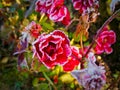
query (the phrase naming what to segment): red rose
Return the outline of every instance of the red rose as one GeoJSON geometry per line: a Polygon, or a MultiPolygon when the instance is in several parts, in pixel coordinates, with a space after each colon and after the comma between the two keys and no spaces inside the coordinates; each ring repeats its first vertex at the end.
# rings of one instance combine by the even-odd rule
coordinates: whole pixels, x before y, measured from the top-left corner
{"type": "Polygon", "coordinates": [[[115,32],[111,30],[109,31],[108,32],[108,28],[104,28],[103,32],[100,34],[96,41],[97,42],[96,45],[95,50],[97,54],[100,54],[104,52],[104,51],[108,54],[112,53],[113,49],[112,51],[111,45],[115,43],[116,41],[116,36],[115,32]]]}
{"type": "Polygon", "coordinates": [[[37,0],[35,8],[36,11],[41,13],[50,14],[51,5],[52,7],[54,5],[56,7],[60,7],[64,4],[64,0],[37,0]]]}
{"type": "Polygon", "coordinates": [[[69,40],[67,36],[61,31],[59,30],[55,30],[55,31],[47,35],[45,34],[41,34],[43,35],[39,36],[37,40],[33,43],[33,47],[34,55],[36,55],[41,62],[48,68],[51,68],[58,64],[63,65],[69,61],[67,60],[68,58],[71,54],[71,50],[69,40]]]}
{"type": "Polygon", "coordinates": [[[37,0],[35,8],[36,11],[42,13],[49,14],[49,10],[50,10],[52,3],[53,5],[54,0],[37,0]]]}
{"type": "Polygon", "coordinates": [[[70,57],[68,58],[68,62],[64,65],[63,66],[63,70],[66,71],[70,71],[74,70],[75,67],[78,66],[82,58],[82,56],[79,52],[79,49],[76,47],[71,47],[72,53],[70,57]]]}
{"type": "Polygon", "coordinates": [[[53,20],[55,22],[61,22],[65,25],[68,25],[70,21],[70,14],[67,8],[65,7],[67,6],[63,6],[58,8],[57,9],[54,5],[51,9],[50,15],[49,16],[50,20],[53,20]]]}
{"type": "Polygon", "coordinates": [[[54,0],[54,4],[56,7],[60,7],[63,6],[64,2],[64,0],[54,0]]]}

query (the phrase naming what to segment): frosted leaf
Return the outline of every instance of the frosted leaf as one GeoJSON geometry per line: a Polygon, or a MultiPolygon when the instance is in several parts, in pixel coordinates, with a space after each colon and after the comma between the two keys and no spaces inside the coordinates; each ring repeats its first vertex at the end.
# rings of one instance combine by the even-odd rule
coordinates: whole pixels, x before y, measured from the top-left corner
{"type": "Polygon", "coordinates": [[[110,4],[110,10],[113,12],[115,9],[115,4],[116,6],[119,2],[120,4],[120,0],[112,0],[110,4]]]}

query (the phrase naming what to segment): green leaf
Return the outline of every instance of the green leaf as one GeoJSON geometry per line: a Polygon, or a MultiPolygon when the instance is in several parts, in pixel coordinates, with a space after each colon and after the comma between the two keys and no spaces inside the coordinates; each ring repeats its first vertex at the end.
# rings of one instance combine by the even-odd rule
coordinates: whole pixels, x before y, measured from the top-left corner
{"type": "Polygon", "coordinates": [[[84,35],[82,35],[82,40],[85,41],[87,40],[87,37],[84,35]]]}
{"type": "Polygon", "coordinates": [[[70,83],[75,79],[69,74],[71,73],[66,73],[68,74],[63,74],[62,77],[61,75],[59,79],[64,83],[70,83]]]}
{"type": "Polygon", "coordinates": [[[48,70],[44,65],[41,65],[39,69],[39,72],[44,72],[48,70]]]}
{"type": "Polygon", "coordinates": [[[43,25],[42,26],[46,29],[50,30],[54,30],[54,29],[51,24],[45,22],[41,24],[43,25]]]}
{"type": "Polygon", "coordinates": [[[55,69],[50,72],[50,76],[59,75],[60,73],[61,72],[62,72],[61,66],[56,66],[55,69]]]}
{"type": "Polygon", "coordinates": [[[8,57],[4,57],[1,61],[1,63],[5,63],[3,64],[7,63],[9,58],[8,57]]]}
{"type": "Polygon", "coordinates": [[[113,74],[113,77],[116,79],[119,77],[120,73],[118,70],[117,72],[113,74]]]}
{"type": "Polygon", "coordinates": [[[84,46],[86,46],[90,45],[89,41],[88,41],[84,43],[84,46]]]}
{"type": "Polygon", "coordinates": [[[20,9],[18,11],[19,16],[19,20],[23,19],[24,15],[23,17],[24,13],[23,15],[24,12],[20,9]]]}
{"type": "Polygon", "coordinates": [[[34,59],[31,64],[31,66],[32,70],[38,72],[39,70],[40,65],[38,61],[39,60],[34,59]]]}
{"type": "Polygon", "coordinates": [[[37,19],[37,14],[36,13],[32,13],[30,16],[30,20],[32,21],[36,21],[37,19]]]}
{"type": "Polygon", "coordinates": [[[51,30],[49,31],[54,30],[52,22],[49,21],[47,16],[43,14],[40,19],[39,22],[43,29],[46,31],[51,30]]]}
{"type": "Polygon", "coordinates": [[[32,82],[32,83],[34,87],[38,86],[39,80],[39,78],[35,78],[32,82]]]}
{"type": "Polygon", "coordinates": [[[25,18],[23,21],[23,25],[24,27],[28,25],[29,24],[29,20],[25,18]]]}
{"type": "Polygon", "coordinates": [[[74,82],[73,84],[72,82],[70,85],[71,88],[74,88],[75,86],[74,82]]]}
{"type": "Polygon", "coordinates": [[[16,82],[15,85],[15,90],[22,90],[20,89],[21,87],[22,85],[23,87],[23,83],[21,82],[16,82]]]}
{"type": "Polygon", "coordinates": [[[40,20],[38,21],[41,23],[43,23],[47,21],[48,17],[46,16],[41,16],[40,20]]]}
{"type": "Polygon", "coordinates": [[[32,62],[31,67],[33,71],[40,72],[44,72],[49,70],[40,62],[36,59],[35,58],[32,62]]]}
{"type": "Polygon", "coordinates": [[[3,6],[1,2],[0,4],[0,8],[4,7],[3,6]]]}
{"type": "Polygon", "coordinates": [[[72,32],[68,32],[68,35],[71,40],[73,36],[73,33],[72,32]]]}
{"type": "Polygon", "coordinates": [[[78,34],[77,37],[75,32],[73,35],[74,41],[79,42],[80,40],[80,38],[81,34],[78,34]]]}
{"type": "Polygon", "coordinates": [[[36,87],[37,89],[38,90],[50,90],[49,87],[50,86],[46,83],[41,83],[36,87]]]}

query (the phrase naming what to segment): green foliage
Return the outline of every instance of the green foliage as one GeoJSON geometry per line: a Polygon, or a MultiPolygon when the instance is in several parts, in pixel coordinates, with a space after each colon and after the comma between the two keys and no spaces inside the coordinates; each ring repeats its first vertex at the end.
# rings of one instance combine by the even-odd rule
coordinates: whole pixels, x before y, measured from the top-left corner
{"type": "Polygon", "coordinates": [[[0,8],[4,7],[3,6],[1,2],[0,3],[0,8]]]}
{"type": "Polygon", "coordinates": [[[33,86],[36,87],[37,87],[39,82],[39,78],[35,78],[32,82],[33,86]]]}
{"type": "Polygon", "coordinates": [[[74,79],[70,74],[71,73],[65,73],[67,74],[63,74],[62,77],[61,75],[59,79],[64,83],[72,83],[74,79]]]}
{"type": "Polygon", "coordinates": [[[36,90],[50,90],[49,85],[46,83],[40,83],[36,88],[36,90]]]}
{"type": "Polygon", "coordinates": [[[48,17],[47,16],[43,16],[45,15],[43,14],[40,19],[39,22],[43,29],[43,30],[47,31],[51,31],[54,30],[53,25],[54,25],[53,22],[49,21],[48,22],[48,17]]]}

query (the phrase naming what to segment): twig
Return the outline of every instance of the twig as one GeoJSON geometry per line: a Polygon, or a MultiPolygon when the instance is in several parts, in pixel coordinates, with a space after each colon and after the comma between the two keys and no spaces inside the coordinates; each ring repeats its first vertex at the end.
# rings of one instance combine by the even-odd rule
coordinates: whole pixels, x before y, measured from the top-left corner
{"type": "Polygon", "coordinates": [[[75,21],[80,21],[80,19],[74,19],[76,18],[72,19],[70,23],[65,27],[65,30],[68,31],[69,26],[75,21]]]}
{"type": "Polygon", "coordinates": [[[37,0],[33,0],[31,3],[30,7],[29,8],[26,12],[24,17],[26,18],[31,14],[33,9],[34,9],[35,3],[37,0]]]}
{"type": "Polygon", "coordinates": [[[118,9],[113,15],[108,18],[98,31],[96,35],[92,41],[92,42],[84,56],[84,57],[88,54],[90,50],[93,46],[95,43],[95,41],[99,36],[103,30],[103,28],[109,24],[113,19],[117,17],[117,16],[120,11],[120,9],[118,9]]]}

